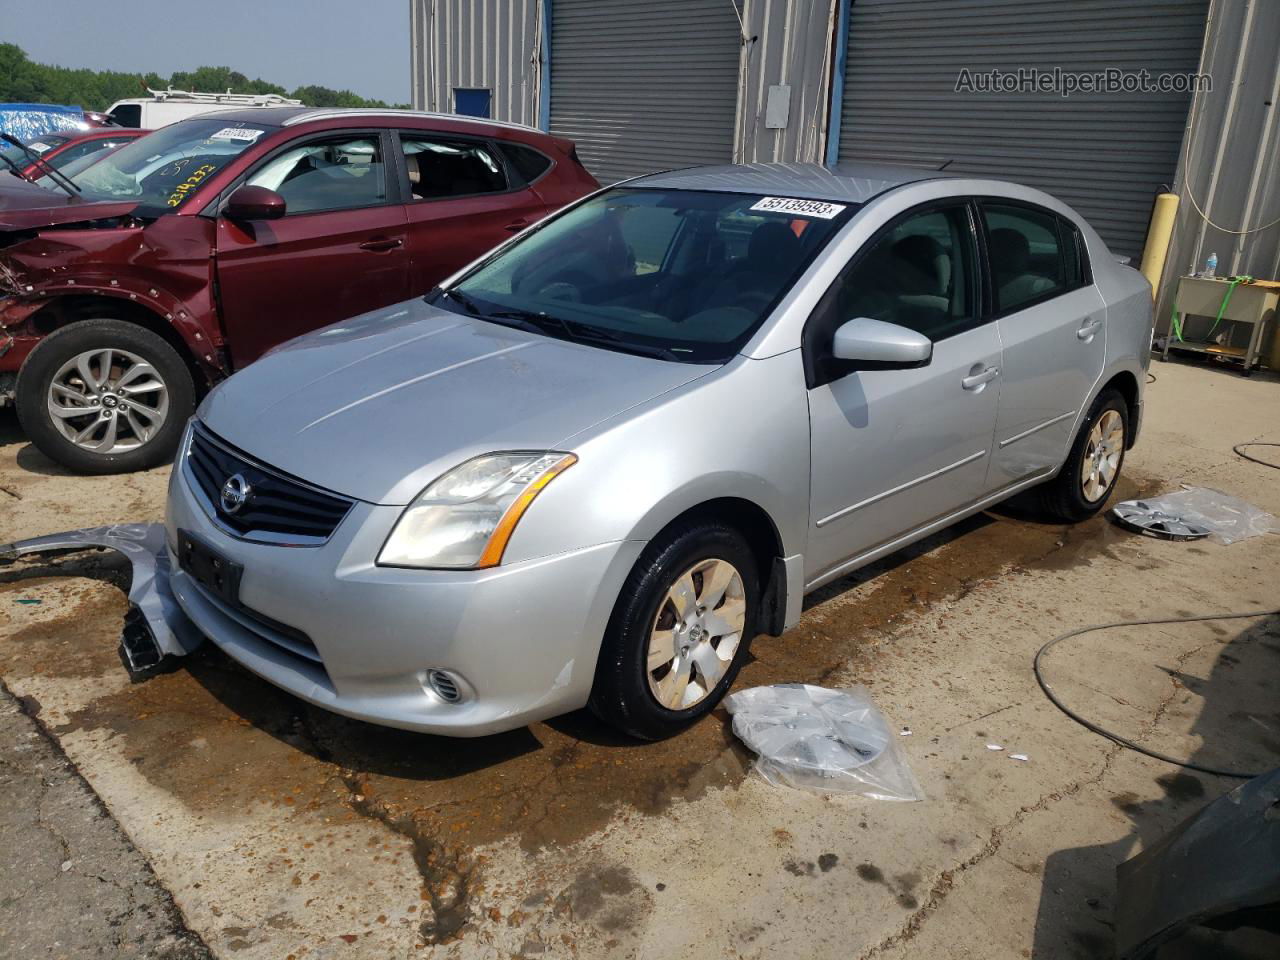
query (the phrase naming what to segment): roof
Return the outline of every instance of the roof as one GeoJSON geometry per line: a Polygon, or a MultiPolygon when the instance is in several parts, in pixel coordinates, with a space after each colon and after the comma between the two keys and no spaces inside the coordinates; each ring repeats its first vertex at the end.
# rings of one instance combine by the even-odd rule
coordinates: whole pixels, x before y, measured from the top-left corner
{"type": "Polygon", "coordinates": [[[344,118],[359,119],[419,119],[440,120],[463,124],[514,129],[537,133],[542,131],[520,124],[452,114],[382,108],[319,108],[300,106],[245,107],[231,106],[226,109],[197,114],[197,118],[231,120],[266,125],[291,127],[313,122],[344,118]]]}
{"type": "Polygon", "coordinates": [[[829,168],[818,164],[753,163],[749,164],[695,167],[648,175],[625,183],[629,187],[719,191],[774,195],[852,203],[864,203],[887,190],[909,183],[947,176],[935,170],[905,166],[856,163],[829,168]]]}

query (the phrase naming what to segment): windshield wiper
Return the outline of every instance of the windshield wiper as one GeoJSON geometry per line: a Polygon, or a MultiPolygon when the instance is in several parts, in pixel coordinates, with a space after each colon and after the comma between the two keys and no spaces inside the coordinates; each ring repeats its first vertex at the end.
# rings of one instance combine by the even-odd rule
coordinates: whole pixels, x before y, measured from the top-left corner
{"type": "Polygon", "coordinates": [[[35,183],[35,180],[25,175],[20,167],[6,154],[0,152],[0,156],[10,168],[11,173],[27,182],[35,183]]]}
{"type": "Polygon", "coordinates": [[[514,320],[545,333],[551,325],[562,331],[566,339],[577,342],[590,343],[608,343],[623,351],[681,363],[680,358],[667,348],[654,345],[637,343],[618,333],[594,327],[588,324],[541,312],[514,310],[494,312],[488,316],[514,320]]]}
{"type": "Polygon", "coordinates": [[[454,289],[445,289],[439,292],[438,296],[442,298],[448,298],[453,300],[463,307],[468,313],[477,318],[483,318],[484,313],[475,300],[458,290],[454,289]]]}
{"type": "Polygon", "coordinates": [[[607,343],[615,346],[621,351],[677,362],[685,362],[672,351],[663,347],[636,343],[619,334],[599,329],[583,323],[569,320],[542,312],[514,309],[505,309],[487,312],[470,296],[455,288],[440,291],[437,296],[454,300],[474,317],[529,332],[553,335],[552,328],[558,331],[561,339],[584,343],[607,343]]]}
{"type": "MultiPolygon", "coordinates": [[[[46,161],[40,156],[10,134],[0,132],[0,138],[21,150],[38,169],[42,169],[52,182],[56,183],[75,200],[82,191],[77,185],[46,161]]],[[[30,182],[36,183],[35,179],[30,182]]]]}

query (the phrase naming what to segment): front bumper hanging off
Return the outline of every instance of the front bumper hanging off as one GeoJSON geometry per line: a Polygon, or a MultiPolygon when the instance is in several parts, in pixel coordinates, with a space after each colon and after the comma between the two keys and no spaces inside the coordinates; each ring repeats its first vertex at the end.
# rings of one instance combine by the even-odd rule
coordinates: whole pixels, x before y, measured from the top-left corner
{"type": "Polygon", "coordinates": [[[130,607],[126,615],[119,653],[132,675],[140,676],[157,667],[165,656],[180,657],[192,652],[203,643],[204,637],[186,616],[171,592],[169,580],[169,558],[165,546],[165,527],[160,524],[121,524],[65,532],[0,545],[0,565],[21,557],[44,552],[102,548],[114,550],[130,561],[133,577],[128,596],[130,607]]]}

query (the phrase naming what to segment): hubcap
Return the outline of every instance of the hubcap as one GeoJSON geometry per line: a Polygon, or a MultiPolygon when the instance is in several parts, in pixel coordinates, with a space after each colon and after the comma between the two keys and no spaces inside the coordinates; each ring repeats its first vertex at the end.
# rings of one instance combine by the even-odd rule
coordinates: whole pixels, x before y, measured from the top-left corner
{"type": "Polygon", "coordinates": [[[746,600],[741,576],[732,564],[720,559],[708,559],[695,564],[676,579],[660,605],[653,626],[647,652],[647,672],[650,691],[661,705],[672,710],[688,709],[706,698],[724,676],[736,655],[745,626],[746,600]]]}
{"type": "Polygon", "coordinates": [[[47,408],[51,421],[66,439],[77,446],[97,454],[114,454],[136,449],[151,440],[164,424],[168,414],[169,400],[167,387],[153,366],[140,356],[124,350],[104,348],[84,352],[72,358],[59,369],[51,381],[47,397],[47,408]]]}
{"type": "Polygon", "coordinates": [[[1117,475],[1124,450],[1124,426],[1122,417],[1114,410],[1107,410],[1093,426],[1089,434],[1081,466],[1082,493],[1087,502],[1096,503],[1108,493],[1117,475]]]}

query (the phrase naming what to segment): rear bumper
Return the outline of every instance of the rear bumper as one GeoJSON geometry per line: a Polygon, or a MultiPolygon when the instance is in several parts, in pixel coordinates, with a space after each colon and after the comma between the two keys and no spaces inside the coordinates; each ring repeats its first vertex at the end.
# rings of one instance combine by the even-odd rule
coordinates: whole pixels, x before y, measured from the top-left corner
{"type": "Polygon", "coordinates": [[[237,540],[215,525],[189,490],[185,467],[173,471],[166,528],[173,593],[188,616],[215,644],[252,672],[308,702],[340,714],[392,727],[455,736],[477,736],[514,728],[587,704],[600,643],[621,584],[644,544],[630,541],[607,543],[551,557],[478,571],[428,571],[376,567],[373,560],[402,509],[358,503],[324,546],[292,548],[237,540]],[[187,531],[244,568],[237,607],[226,603],[178,568],[175,552],[178,530],[187,531]],[[446,703],[425,685],[426,670],[446,670],[461,680],[462,700],[446,703]]]}

